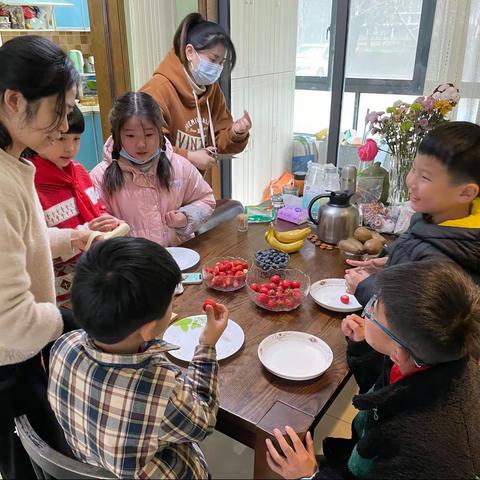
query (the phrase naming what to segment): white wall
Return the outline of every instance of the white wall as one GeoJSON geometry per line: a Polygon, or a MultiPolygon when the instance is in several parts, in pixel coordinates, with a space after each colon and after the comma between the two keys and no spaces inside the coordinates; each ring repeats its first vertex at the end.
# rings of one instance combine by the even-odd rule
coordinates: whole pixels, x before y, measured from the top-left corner
{"type": "Polygon", "coordinates": [[[249,144],[244,152],[232,161],[232,197],[246,204],[258,203],[261,199],[263,190],[271,179],[280,176],[283,171],[290,170],[295,86],[295,68],[298,6],[298,0],[230,0],[231,35],[237,51],[237,64],[232,74],[232,114],[235,119],[241,116],[244,110],[249,111],[253,124],[249,144]]]}

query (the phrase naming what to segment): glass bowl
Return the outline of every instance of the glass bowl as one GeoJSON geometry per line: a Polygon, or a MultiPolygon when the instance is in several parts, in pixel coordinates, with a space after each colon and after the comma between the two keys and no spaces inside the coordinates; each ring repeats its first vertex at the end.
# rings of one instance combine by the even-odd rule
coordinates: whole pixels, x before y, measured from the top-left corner
{"type": "Polygon", "coordinates": [[[298,307],[308,295],[310,288],[310,277],[303,272],[294,268],[288,268],[266,272],[258,267],[251,267],[247,274],[247,286],[249,297],[257,306],[273,312],[290,311],[298,307]]]}
{"type": "Polygon", "coordinates": [[[202,269],[203,281],[208,287],[219,291],[228,292],[237,290],[245,286],[248,269],[248,262],[242,258],[238,257],[229,257],[225,256],[216,258],[205,264],[202,269]]]}

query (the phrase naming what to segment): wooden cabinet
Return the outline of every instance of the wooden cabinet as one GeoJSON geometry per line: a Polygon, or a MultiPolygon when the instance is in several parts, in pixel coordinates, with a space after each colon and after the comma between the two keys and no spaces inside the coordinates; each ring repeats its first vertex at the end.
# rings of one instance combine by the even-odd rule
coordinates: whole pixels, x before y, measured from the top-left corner
{"type": "Polygon", "coordinates": [[[298,0],[230,0],[230,14],[231,36],[237,52],[237,65],[232,74],[232,78],[240,78],[291,71],[295,70],[298,7],[298,0]]]}
{"type": "Polygon", "coordinates": [[[285,171],[290,169],[295,87],[295,66],[298,0],[230,0],[230,19],[232,39],[237,51],[237,66],[232,73],[231,93],[232,103],[232,114],[234,118],[241,117],[245,108],[250,114],[253,125],[247,149],[232,162],[232,197],[246,204],[258,203],[261,199],[263,191],[271,179],[277,178],[285,171]]]}

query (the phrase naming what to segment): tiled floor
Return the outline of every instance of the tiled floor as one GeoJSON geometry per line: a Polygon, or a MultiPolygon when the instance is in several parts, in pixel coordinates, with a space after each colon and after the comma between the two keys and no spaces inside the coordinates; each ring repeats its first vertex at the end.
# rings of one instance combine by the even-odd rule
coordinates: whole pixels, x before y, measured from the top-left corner
{"type": "MultiPolygon", "coordinates": [[[[216,432],[200,445],[206,456],[213,478],[232,479],[253,479],[253,450],[218,432],[216,432]]],[[[315,430],[315,443],[317,452],[321,454],[322,439],[328,436],[350,438],[351,423],[357,412],[351,404],[352,396],[357,393],[357,386],[352,377],[320,422],[315,430]]]]}

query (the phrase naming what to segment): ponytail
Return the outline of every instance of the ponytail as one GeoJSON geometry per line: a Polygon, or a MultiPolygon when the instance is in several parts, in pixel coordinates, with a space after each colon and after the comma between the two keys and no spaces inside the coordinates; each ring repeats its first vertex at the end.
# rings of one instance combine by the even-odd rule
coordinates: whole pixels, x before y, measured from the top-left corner
{"type": "Polygon", "coordinates": [[[189,67],[189,63],[186,57],[185,50],[186,46],[190,44],[199,52],[212,48],[219,44],[223,45],[226,50],[226,62],[232,71],[236,62],[236,52],[232,40],[223,27],[216,23],[207,21],[198,13],[191,13],[184,18],[177,29],[174,36],[173,45],[175,54],[187,70],[189,67]]]}

